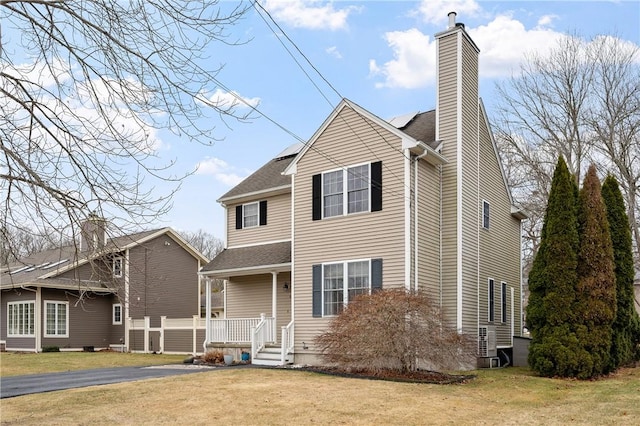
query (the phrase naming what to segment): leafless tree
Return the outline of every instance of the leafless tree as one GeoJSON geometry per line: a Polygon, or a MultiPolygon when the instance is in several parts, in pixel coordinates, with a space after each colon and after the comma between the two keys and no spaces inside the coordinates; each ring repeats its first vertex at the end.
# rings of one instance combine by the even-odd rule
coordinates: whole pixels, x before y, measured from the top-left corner
{"type": "Polygon", "coordinates": [[[22,258],[48,249],[52,249],[64,245],[69,245],[70,241],[63,235],[53,230],[46,235],[38,235],[26,229],[7,227],[2,226],[0,232],[0,265],[5,265],[17,261],[22,258]],[[52,236],[58,234],[57,238],[52,236]]]}
{"type": "Polygon", "coordinates": [[[194,232],[184,231],[180,233],[184,239],[206,257],[211,260],[224,248],[224,242],[212,234],[200,229],[194,232]]]}
{"type": "Polygon", "coordinates": [[[174,160],[162,160],[158,154],[161,135],[174,134],[183,143],[214,143],[214,122],[249,119],[236,108],[241,101],[229,103],[216,100],[212,95],[216,89],[232,92],[217,78],[222,66],[203,55],[207,47],[215,43],[235,44],[246,41],[233,38],[229,31],[243,16],[250,4],[215,1],[71,0],[36,1],[30,0],[0,0],[0,136],[1,140],[0,165],[1,221],[8,226],[31,226],[36,234],[44,234],[45,230],[72,227],[67,234],[73,235],[81,222],[92,212],[114,222],[119,232],[144,228],[170,208],[172,195],[189,172],[175,172],[174,160]],[[172,183],[167,191],[157,192],[159,181],[172,183]]]}
{"type": "Polygon", "coordinates": [[[588,41],[574,35],[565,35],[548,55],[535,54],[528,57],[519,73],[497,86],[499,101],[499,118],[494,129],[499,150],[506,166],[506,173],[513,192],[514,200],[528,210],[530,217],[523,225],[525,252],[525,274],[537,250],[553,168],[558,156],[564,157],[578,184],[581,173],[592,161],[605,166],[600,168],[614,174],[619,180],[625,197],[636,248],[636,262],[640,259],[639,202],[640,188],[640,55],[636,46],[611,36],[595,38],[588,41]]]}

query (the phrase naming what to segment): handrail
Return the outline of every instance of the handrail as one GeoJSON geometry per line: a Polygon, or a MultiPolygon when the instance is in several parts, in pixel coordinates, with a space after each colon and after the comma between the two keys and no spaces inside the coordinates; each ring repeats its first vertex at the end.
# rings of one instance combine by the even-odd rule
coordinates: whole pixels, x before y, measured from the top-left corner
{"type": "Polygon", "coordinates": [[[294,322],[293,320],[286,326],[282,326],[281,355],[281,363],[283,366],[286,362],[287,355],[293,351],[294,347],[294,341],[293,328],[294,322]]]}
{"type": "MultiPolygon", "coordinates": [[[[257,355],[260,350],[264,348],[265,344],[265,328],[268,323],[266,319],[265,314],[261,314],[260,322],[256,326],[251,328],[251,339],[252,349],[251,358],[254,359],[257,355]]],[[[266,328],[267,333],[269,328],[266,328]]]]}

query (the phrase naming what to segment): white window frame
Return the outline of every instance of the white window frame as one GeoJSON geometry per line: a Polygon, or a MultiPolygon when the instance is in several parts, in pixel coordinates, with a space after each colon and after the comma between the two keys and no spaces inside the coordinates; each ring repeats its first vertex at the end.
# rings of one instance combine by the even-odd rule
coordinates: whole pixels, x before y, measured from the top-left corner
{"type": "Polygon", "coordinates": [[[502,323],[506,323],[508,319],[507,312],[508,307],[507,306],[507,298],[508,286],[506,282],[502,281],[501,284],[501,321],[502,323]]]}
{"type": "Polygon", "coordinates": [[[36,320],[35,315],[35,301],[16,301],[7,303],[7,337],[35,337],[35,324],[36,320]],[[18,319],[19,317],[17,309],[16,309],[18,305],[28,305],[28,312],[23,307],[22,312],[23,317],[21,322],[18,319]],[[18,320],[18,324],[14,324],[16,320],[18,320]],[[21,323],[22,327],[17,327],[21,323]],[[25,314],[27,320],[25,322],[25,314]],[[26,329],[27,333],[23,333],[26,329]],[[16,333],[13,331],[19,331],[16,333]]]}
{"type": "Polygon", "coordinates": [[[116,303],[112,305],[112,325],[120,325],[124,322],[122,322],[122,318],[123,312],[121,303],[116,303]],[[119,320],[116,319],[116,311],[119,307],[119,320]]]}
{"type": "Polygon", "coordinates": [[[487,230],[490,229],[490,217],[491,211],[490,204],[488,201],[484,200],[482,201],[481,214],[481,220],[482,228],[487,230]],[[485,216],[485,205],[487,210],[487,214],[485,216]]]}
{"type": "Polygon", "coordinates": [[[44,337],[59,338],[69,338],[69,301],[48,300],[44,300],[44,337]],[[58,333],[58,322],[59,318],[58,305],[65,305],[65,330],[64,334],[58,333]],[[54,325],[55,333],[51,335],[48,330],[49,326],[48,307],[49,304],[53,304],[56,306],[55,313],[55,321],[54,325]]]}
{"type": "Polygon", "coordinates": [[[356,214],[366,213],[371,211],[371,162],[355,164],[343,168],[328,170],[322,173],[321,184],[321,205],[322,219],[326,219],[330,218],[356,214]],[[367,165],[367,206],[365,210],[349,213],[349,192],[348,188],[349,170],[367,165]],[[336,172],[341,170],[342,174],[342,213],[330,216],[325,216],[325,192],[324,187],[325,179],[325,175],[336,172]]]}
{"type": "Polygon", "coordinates": [[[343,267],[342,286],[343,300],[343,309],[349,302],[349,264],[353,264],[361,262],[368,262],[368,280],[367,293],[371,295],[372,275],[372,265],[371,258],[367,258],[365,259],[354,259],[345,261],[321,263],[321,268],[322,273],[321,282],[321,291],[322,317],[334,317],[340,314],[327,314],[325,307],[325,266],[336,265],[342,265],[343,267]]]}
{"type": "Polygon", "coordinates": [[[124,267],[123,257],[119,256],[113,258],[112,269],[113,277],[117,278],[121,278],[123,275],[123,265],[124,267]],[[116,267],[117,264],[120,264],[119,268],[116,267]]]}
{"type": "Polygon", "coordinates": [[[242,227],[243,229],[247,228],[251,228],[258,227],[260,224],[260,203],[258,202],[253,202],[251,203],[243,204],[242,207],[242,227]],[[246,215],[245,210],[247,206],[253,206],[255,205],[256,207],[256,215],[255,213],[256,223],[253,225],[247,225],[245,220],[249,217],[253,217],[253,215],[249,216],[246,215]]]}
{"type": "Polygon", "coordinates": [[[488,308],[487,315],[487,320],[491,323],[495,321],[495,280],[492,278],[487,278],[487,291],[488,289],[487,298],[488,303],[487,308],[488,308]],[[492,315],[492,310],[493,312],[493,318],[492,315]]]}

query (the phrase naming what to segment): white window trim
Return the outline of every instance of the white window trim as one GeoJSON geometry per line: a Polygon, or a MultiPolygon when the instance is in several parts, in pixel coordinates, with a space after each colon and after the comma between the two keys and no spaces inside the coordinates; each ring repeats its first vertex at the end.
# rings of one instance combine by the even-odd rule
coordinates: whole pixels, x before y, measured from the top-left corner
{"type": "Polygon", "coordinates": [[[488,278],[487,281],[487,321],[491,323],[495,322],[495,280],[492,278],[488,278]],[[491,306],[492,302],[491,297],[491,286],[493,283],[493,318],[491,318],[491,306]]]}
{"type": "Polygon", "coordinates": [[[112,269],[113,277],[117,278],[121,278],[123,275],[123,270],[124,264],[123,257],[119,256],[113,258],[112,269]],[[116,272],[116,263],[119,262],[120,264],[119,272],[116,272]]]}
{"type": "Polygon", "coordinates": [[[33,338],[35,335],[35,322],[37,321],[35,313],[35,301],[23,301],[7,302],[7,337],[24,337],[33,338]],[[21,304],[28,304],[32,305],[31,309],[34,313],[34,330],[33,334],[12,334],[10,326],[9,305],[19,305],[21,304]]]}
{"type": "Polygon", "coordinates": [[[258,201],[259,202],[254,202],[243,204],[242,205],[242,229],[246,229],[258,227],[260,226],[260,202],[258,201]],[[257,217],[256,224],[254,225],[246,225],[245,222],[245,206],[256,205],[257,209],[257,217]]]}
{"type": "Polygon", "coordinates": [[[114,303],[112,306],[112,325],[122,325],[123,321],[122,322],[123,313],[122,304],[120,303],[114,303]],[[115,316],[116,311],[116,307],[120,307],[120,319],[118,322],[116,319],[116,314],[115,316]]]}
{"type": "Polygon", "coordinates": [[[486,230],[489,230],[491,225],[491,207],[490,203],[486,200],[482,199],[481,214],[481,227],[486,230]],[[485,205],[488,206],[488,211],[486,227],[485,224],[485,218],[484,211],[485,205]]]}
{"type": "MultiPolygon", "coordinates": [[[[44,309],[43,313],[44,319],[44,337],[57,338],[69,338],[69,301],[49,300],[44,300],[44,309]],[[65,334],[50,334],[47,332],[48,326],[47,305],[51,303],[58,305],[65,305],[66,307],[65,312],[66,316],[65,323],[65,334]]],[[[58,314],[56,307],[56,319],[58,314]]]]}
{"type": "Polygon", "coordinates": [[[369,282],[368,293],[371,294],[372,276],[372,258],[367,258],[363,259],[355,259],[343,261],[321,263],[321,287],[322,285],[321,292],[322,317],[332,318],[338,315],[327,315],[325,312],[325,300],[324,275],[325,265],[330,265],[343,264],[343,307],[345,307],[349,304],[348,297],[348,263],[364,262],[368,262],[368,272],[369,282]]]}
{"type": "Polygon", "coordinates": [[[371,180],[371,162],[354,164],[341,168],[336,168],[322,172],[321,177],[321,209],[322,219],[328,219],[350,215],[362,214],[371,212],[371,189],[372,185],[371,180]],[[367,188],[368,194],[368,205],[366,210],[350,213],[348,211],[348,169],[357,167],[364,166],[368,165],[368,184],[367,188]],[[324,178],[325,174],[336,172],[337,171],[342,171],[343,175],[342,186],[342,213],[334,216],[325,216],[325,207],[324,178]]]}
{"type": "Polygon", "coordinates": [[[507,323],[508,319],[508,313],[507,311],[508,307],[507,302],[507,298],[508,286],[506,282],[502,281],[501,282],[501,315],[500,319],[501,323],[507,323]]]}

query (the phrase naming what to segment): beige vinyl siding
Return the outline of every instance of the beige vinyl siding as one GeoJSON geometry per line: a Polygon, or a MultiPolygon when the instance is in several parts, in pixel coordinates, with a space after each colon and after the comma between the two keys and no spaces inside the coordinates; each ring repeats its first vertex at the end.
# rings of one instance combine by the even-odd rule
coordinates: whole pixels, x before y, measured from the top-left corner
{"type": "MultiPolygon", "coordinates": [[[[233,277],[228,281],[226,288],[227,308],[227,318],[258,318],[263,313],[268,317],[272,317],[272,274],[261,274],[249,276],[233,277]]],[[[286,326],[291,321],[291,276],[289,272],[278,273],[276,315],[277,339],[280,340],[280,330],[282,326],[286,326]],[[286,292],[283,287],[286,281],[290,287],[286,292]]]]}
{"type": "Polygon", "coordinates": [[[482,207],[482,199],[490,202],[490,226],[488,230],[480,228],[480,252],[481,256],[480,275],[481,290],[480,295],[480,325],[486,325],[488,316],[488,303],[487,282],[488,276],[495,279],[495,321],[497,336],[497,345],[502,346],[507,346],[511,344],[511,308],[510,291],[507,292],[507,323],[501,324],[501,282],[506,282],[507,286],[514,289],[514,335],[521,335],[520,255],[521,251],[519,221],[511,216],[511,205],[498,160],[485,120],[481,118],[480,125],[480,152],[481,160],[480,199],[478,205],[478,213],[482,207]]]}
{"type": "Polygon", "coordinates": [[[440,299],[439,264],[439,249],[440,237],[439,228],[440,224],[439,191],[439,168],[424,161],[419,161],[418,166],[418,226],[418,272],[419,288],[424,291],[439,304],[440,299]]]}
{"type": "Polygon", "coordinates": [[[457,57],[456,52],[459,33],[451,33],[438,39],[438,55],[439,66],[438,71],[437,130],[436,138],[443,141],[442,155],[449,160],[442,167],[442,291],[441,295],[443,312],[448,323],[454,327],[457,323],[457,271],[458,231],[457,227],[458,219],[458,165],[457,124],[458,116],[457,109],[458,105],[457,98],[457,57]]]}
{"type": "Polygon", "coordinates": [[[198,261],[175,241],[167,235],[162,235],[144,244],[130,249],[129,274],[129,295],[130,299],[129,312],[130,317],[135,319],[150,316],[151,327],[160,327],[160,315],[169,318],[189,318],[200,313],[198,286],[198,261]]]}
{"type": "Polygon", "coordinates": [[[287,240],[291,238],[291,194],[287,193],[271,197],[256,199],[257,202],[267,200],[267,225],[253,227],[242,229],[235,229],[236,219],[236,206],[239,204],[229,204],[226,209],[227,217],[227,247],[232,247],[241,245],[265,243],[265,242],[287,240]]]}
{"type": "Polygon", "coordinates": [[[301,345],[302,340],[309,346],[309,353],[318,353],[312,340],[324,330],[330,318],[312,318],[312,264],[360,259],[383,258],[383,288],[403,288],[408,277],[404,276],[405,258],[405,189],[409,183],[404,182],[405,158],[401,150],[401,142],[399,138],[361,116],[346,105],[337,115],[297,164],[298,173],[294,176],[295,226],[294,261],[296,353],[304,352],[301,345]],[[381,211],[353,214],[312,221],[312,176],[329,170],[376,161],[382,161],[383,199],[381,211]]]}
{"type": "Polygon", "coordinates": [[[461,35],[462,41],[462,171],[462,262],[462,330],[475,335],[478,325],[478,237],[479,227],[478,223],[479,213],[477,208],[478,202],[478,126],[478,64],[477,53],[467,38],[461,35]]]}

